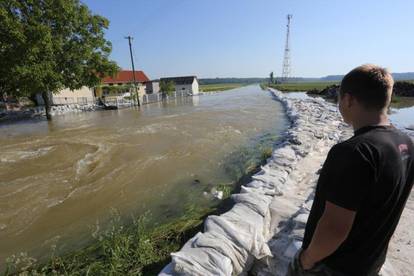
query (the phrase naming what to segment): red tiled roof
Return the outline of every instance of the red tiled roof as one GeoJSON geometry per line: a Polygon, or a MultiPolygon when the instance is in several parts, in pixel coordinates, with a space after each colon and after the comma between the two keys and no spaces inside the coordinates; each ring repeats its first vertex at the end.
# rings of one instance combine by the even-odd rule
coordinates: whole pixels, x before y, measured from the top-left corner
{"type": "MultiPolygon", "coordinates": [[[[105,84],[114,83],[132,83],[133,81],[133,71],[127,70],[123,70],[118,72],[118,74],[114,77],[107,77],[103,78],[102,82],[105,84]]],[[[135,77],[137,82],[141,83],[148,82],[149,78],[147,77],[143,71],[135,71],[135,77]]]]}

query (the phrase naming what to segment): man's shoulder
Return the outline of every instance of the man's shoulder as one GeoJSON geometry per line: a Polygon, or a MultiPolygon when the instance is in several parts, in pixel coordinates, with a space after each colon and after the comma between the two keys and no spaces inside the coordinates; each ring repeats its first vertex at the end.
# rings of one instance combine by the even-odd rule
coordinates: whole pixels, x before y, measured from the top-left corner
{"type": "Polygon", "coordinates": [[[342,154],[351,153],[355,150],[362,146],[361,145],[369,143],[369,139],[365,139],[365,137],[357,136],[356,137],[352,137],[349,139],[341,142],[335,145],[331,148],[331,153],[338,154],[342,154]]]}
{"type": "Polygon", "coordinates": [[[412,138],[406,133],[400,129],[392,125],[389,126],[384,128],[378,128],[360,135],[360,139],[364,139],[368,141],[381,141],[385,138],[384,137],[388,140],[389,138],[409,141],[411,143],[413,142],[412,138]]]}
{"type": "Polygon", "coordinates": [[[381,152],[389,152],[389,149],[393,149],[398,150],[399,145],[403,144],[408,147],[408,151],[414,153],[414,143],[411,137],[399,129],[392,127],[384,129],[377,129],[360,135],[356,135],[348,139],[333,146],[328,154],[332,156],[332,159],[343,158],[357,158],[361,157],[364,159],[373,159],[371,158],[382,156],[381,152]]]}
{"type": "Polygon", "coordinates": [[[329,159],[335,162],[339,161],[344,163],[348,162],[352,162],[363,159],[364,160],[371,159],[371,157],[374,152],[378,152],[378,150],[374,143],[368,138],[363,136],[355,136],[337,144],[332,147],[328,154],[328,159],[329,159]]]}

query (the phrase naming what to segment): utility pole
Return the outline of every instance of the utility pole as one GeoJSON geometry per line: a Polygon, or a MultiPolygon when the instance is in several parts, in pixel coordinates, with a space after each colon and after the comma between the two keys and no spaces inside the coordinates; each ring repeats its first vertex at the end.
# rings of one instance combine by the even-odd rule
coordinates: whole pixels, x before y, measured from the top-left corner
{"type": "Polygon", "coordinates": [[[127,39],[128,39],[129,45],[130,55],[132,66],[133,76],[133,80],[135,92],[137,98],[137,102],[138,106],[140,106],[140,102],[139,95],[137,91],[136,79],[135,74],[135,70],[133,57],[132,50],[132,43],[133,37],[129,36],[128,36],[124,38],[127,39]]]}
{"type": "Polygon", "coordinates": [[[292,16],[291,14],[288,14],[287,17],[288,22],[287,25],[286,43],[285,45],[284,56],[282,74],[282,81],[285,82],[291,77],[291,71],[290,52],[290,27],[292,16]]]}

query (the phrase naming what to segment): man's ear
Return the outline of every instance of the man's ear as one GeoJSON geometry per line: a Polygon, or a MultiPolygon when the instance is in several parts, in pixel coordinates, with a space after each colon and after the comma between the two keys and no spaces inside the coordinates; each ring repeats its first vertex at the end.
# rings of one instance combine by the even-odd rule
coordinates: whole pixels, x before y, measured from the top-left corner
{"type": "Polygon", "coordinates": [[[344,98],[344,102],[346,107],[349,108],[350,108],[355,105],[355,99],[351,94],[347,93],[345,93],[344,98]]]}

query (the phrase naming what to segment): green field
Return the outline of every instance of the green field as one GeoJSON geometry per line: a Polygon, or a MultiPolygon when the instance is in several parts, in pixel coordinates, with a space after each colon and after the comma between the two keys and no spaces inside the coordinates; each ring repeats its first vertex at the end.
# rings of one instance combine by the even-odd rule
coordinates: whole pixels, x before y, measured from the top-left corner
{"type": "Polygon", "coordinates": [[[213,92],[229,90],[242,87],[248,85],[244,83],[225,83],[223,84],[210,84],[200,85],[200,90],[203,92],[213,92]]]}
{"type": "Polygon", "coordinates": [[[274,84],[268,85],[271,87],[285,92],[304,91],[308,91],[314,89],[322,90],[328,86],[336,84],[339,84],[339,82],[306,82],[302,83],[292,83],[274,84]]]}
{"type": "Polygon", "coordinates": [[[393,96],[391,103],[391,107],[393,108],[397,108],[397,109],[401,108],[405,108],[414,106],[414,97],[403,97],[393,96]]]}

